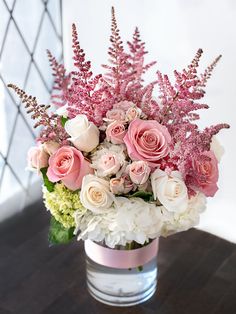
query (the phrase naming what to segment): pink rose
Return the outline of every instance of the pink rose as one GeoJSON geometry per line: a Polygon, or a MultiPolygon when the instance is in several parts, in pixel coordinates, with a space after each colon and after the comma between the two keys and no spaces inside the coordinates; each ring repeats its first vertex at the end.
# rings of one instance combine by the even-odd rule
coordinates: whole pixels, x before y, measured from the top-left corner
{"type": "Polygon", "coordinates": [[[51,155],[60,147],[59,143],[58,143],[54,141],[47,141],[49,142],[45,142],[43,145],[43,147],[44,151],[50,155],[51,155]]]}
{"type": "Polygon", "coordinates": [[[147,162],[143,161],[135,161],[130,165],[128,166],[129,174],[130,178],[135,184],[142,185],[147,182],[148,179],[151,171],[150,167],[149,167],[147,162]]]}
{"type": "Polygon", "coordinates": [[[110,189],[112,193],[117,195],[125,193],[124,192],[124,179],[122,178],[112,178],[110,181],[110,189]]]}
{"type": "Polygon", "coordinates": [[[154,120],[148,120],[134,119],[130,124],[127,133],[124,138],[124,141],[126,145],[129,157],[133,160],[141,160],[146,161],[151,168],[155,168],[158,167],[158,161],[168,155],[169,151],[169,145],[171,141],[171,137],[166,127],[160,124],[154,120]]]}
{"type": "Polygon", "coordinates": [[[142,113],[141,109],[136,107],[132,107],[128,109],[126,113],[126,118],[129,120],[127,121],[131,121],[135,119],[140,117],[142,113]]]}
{"type": "Polygon", "coordinates": [[[39,175],[39,173],[41,168],[44,168],[48,166],[48,162],[49,156],[43,149],[43,146],[38,146],[34,147],[31,147],[28,152],[27,156],[28,166],[29,169],[37,169],[39,175]]]}
{"type": "Polygon", "coordinates": [[[97,171],[97,175],[101,177],[103,177],[116,174],[121,167],[121,163],[119,159],[119,155],[111,152],[109,152],[101,156],[98,160],[93,163],[93,165],[97,171]]]}
{"type": "Polygon", "coordinates": [[[84,158],[83,154],[74,147],[67,146],[63,146],[54,153],[49,159],[49,165],[47,173],[48,178],[52,182],[62,181],[65,186],[71,190],[76,190],[80,188],[82,184],[82,180],[85,175],[93,172],[92,168],[90,167],[90,163],[86,160],[84,158]]]}
{"type": "Polygon", "coordinates": [[[112,109],[108,111],[107,110],[106,117],[109,122],[110,121],[124,121],[125,119],[125,111],[121,109],[117,108],[119,109],[112,109]]]}
{"type": "Polygon", "coordinates": [[[127,174],[123,174],[120,178],[112,178],[110,181],[110,189],[113,194],[126,194],[130,192],[130,191],[135,189],[136,187],[130,179],[128,175],[127,174]]]}
{"type": "Polygon", "coordinates": [[[123,173],[121,177],[124,181],[124,194],[128,193],[136,188],[136,186],[131,180],[129,176],[129,175],[124,173],[124,175],[123,173]]]}
{"type": "Polygon", "coordinates": [[[123,140],[126,133],[125,127],[123,123],[119,121],[114,121],[113,123],[109,124],[107,128],[106,133],[107,140],[114,144],[120,144],[124,143],[124,140],[123,140]]]}
{"type": "Polygon", "coordinates": [[[217,182],[219,177],[218,166],[218,162],[215,155],[212,151],[207,151],[202,154],[202,155],[211,158],[209,159],[210,160],[198,158],[200,159],[194,161],[193,164],[193,170],[194,170],[197,183],[197,189],[201,192],[205,194],[206,196],[210,196],[213,197],[218,189],[217,182]]]}
{"type": "Polygon", "coordinates": [[[113,105],[113,108],[116,109],[122,109],[123,111],[127,111],[129,108],[134,107],[135,107],[135,104],[133,102],[127,101],[120,101],[120,102],[113,105]]]}

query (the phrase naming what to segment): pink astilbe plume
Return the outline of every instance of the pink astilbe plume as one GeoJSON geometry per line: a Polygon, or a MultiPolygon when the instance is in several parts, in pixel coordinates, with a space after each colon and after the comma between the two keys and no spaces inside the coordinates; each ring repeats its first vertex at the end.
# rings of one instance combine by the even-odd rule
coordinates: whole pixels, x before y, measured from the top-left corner
{"type": "Polygon", "coordinates": [[[109,60],[110,65],[101,65],[108,71],[104,76],[104,80],[108,85],[110,91],[114,98],[114,102],[118,102],[122,100],[131,100],[127,96],[126,92],[128,84],[133,83],[135,79],[135,70],[132,65],[132,61],[129,54],[124,51],[123,42],[120,35],[120,31],[118,28],[115,13],[114,7],[112,7],[111,35],[110,38],[111,45],[108,50],[109,60]]]}
{"type": "Polygon", "coordinates": [[[124,49],[123,44],[117,24],[114,7],[112,10],[111,37],[110,38],[111,45],[108,51],[110,65],[103,65],[104,68],[108,70],[104,77],[104,82],[107,83],[109,91],[114,98],[114,102],[118,102],[122,100],[126,100],[131,101],[141,108],[144,113],[151,117],[153,112],[155,112],[157,108],[157,104],[152,102],[152,95],[153,87],[156,82],[152,82],[147,86],[143,86],[143,74],[157,62],[151,62],[147,64],[144,63],[144,57],[147,52],[145,49],[145,43],[140,38],[139,30],[136,28],[131,42],[128,41],[129,53],[126,53],[124,49]]]}
{"type": "Polygon", "coordinates": [[[68,135],[62,125],[61,121],[61,117],[53,114],[49,114],[48,111],[51,105],[46,105],[38,104],[36,98],[26,94],[24,91],[15,85],[9,83],[8,87],[13,89],[20,98],[25,106],[26,110],[27,108],[27,113],[30,114],[32,119],[37,121],[34,126],[35,129],[40,126],[44,126],[40,133],[38,140],[42,143],[53,140],[61,144],[61,145],[68,144],[67,137],[68,139],[68,135]]]}
{"type": "Polygon", "coordinates": [[[47,53],[50,65],[52,69],[52,74],[54,78],[54,82],[51,97],[52,103],[57,106],[62,106],[66,104],[66,94],[68,90],[68,86],[70,81],[70,75],[66,75],[66,71],[63,64],[58,63],[58,62],[54,56],[53,56],[49,50],[47,50],[47,53]]]}
{"type": "Polygon", "coordinates": [[[79,114],[86,114],[89,120],[93,122],[98,125],[102,123],[102,118],[104,117],[107,110],[111,108],[110,99],[110,95],[107,90],[107,87],[101,86],[101,79],[102,75],[96,75],[94,78],[91,69],[91,65],[90,61],[86,61],[85,54],[83,50],[80,46],[78,39],[78,35],[75,24],[73,24],[72,29],[73,55],[75,70],[71,72],[71,83],[68,89],[68,92],[66,97],[68,108],[69,117],[72,118],[79,114]]]}
{"type": "Polygon", "coordinates": [[[152,99],[152,93],[155,85],[157,81],[151,83],[144,87],[144,81],[143,76],[150,68],[156,64],[156,61],[153,61],[145,65],[145,55],[148,53],[145,48],[145,43],[141,40],[139,31],[137,27],[136,27],[134,32],[132,41],[127,42],[129,49],[129,54],[130,66],[133,70],[132,75],[132,81],[127,85],[126,96],[127,100],[134,102],[137,106],[141,108],[143,112],[149,116],[150,118],[154,118],[153,113],[157,111],[158,107],[157,103],[152,99]]]}

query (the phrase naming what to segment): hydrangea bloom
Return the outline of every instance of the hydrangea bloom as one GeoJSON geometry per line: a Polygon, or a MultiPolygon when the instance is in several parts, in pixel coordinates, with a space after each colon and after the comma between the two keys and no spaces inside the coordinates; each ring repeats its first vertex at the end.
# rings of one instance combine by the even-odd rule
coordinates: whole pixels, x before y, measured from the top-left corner
{"type": "Polygon", "coordinates": [[[78,192],[73,192],[69,190],[61,183],[57,183],[54,187],[54,191],[50,192],[44,187],[43,192],[44,202],[46,207],[51,213],[57,221],[61,223],[65,228],[75,227],[75,221],[74,216],[77,211],[83,214],[87,211],[82,205],[80,200],[80,196],[78,192]]]}

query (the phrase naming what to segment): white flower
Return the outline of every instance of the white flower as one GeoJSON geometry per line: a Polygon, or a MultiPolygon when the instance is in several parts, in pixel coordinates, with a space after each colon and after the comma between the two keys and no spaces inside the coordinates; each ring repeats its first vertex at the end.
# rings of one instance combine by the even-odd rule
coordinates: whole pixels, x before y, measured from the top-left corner
{"type": "Polygon", "coordinates": [[[109,182],[105,180],[89,174],[89,175],[84,176],[82,183],[82,185],[80,195],[80,199],[83,206],[88,209],[95,213],[100,213],[104,211],[109,209],[114,201],[114,197],[112,193],[110,192],[109,187],[109,182]]]}
{"type": "Polygon", "coordinates": [[[96,174],[100,177],[104,177],[113,175],[117,173],[122,167],[125,163],[125,156],[123,152],[124,147],[122,146],[124,145],[117,145],[109,144],[109,146],[106,142],[106,144],[100,146],[98,150],[92,155],[91,160],[92,158],[92,163],[91,167],[95,169],[97,171],[96,174]]]}
{"type": "Polygon", "coordinates": [[[110,246],[113,242],[120,245],[124,245],[128,242],[132,241],[136,241],[138,243],[143,244],[150,239],[153,239],[159,236],[162,228],[162,215],[159,207],[154,204],[148,203],[140,198],[133,198],[129,199],[124,197],[116,197],[115,207],[117,210],[117,214],[115,219],[113,223],[109,227],[110,230],[109,237],[106,237],[106,243],[110,246]],[[115,237],[116,241],[113,241],[115,237]]]}
{"type": "Polygon", "coordinates": [[[184,212],[178,213],[171,213],[163,207],[162,206],[163,219],[164,223],[163,224],[162,235],[164,236],[168,236],[177,232],[184,231],[185,231],[195,226],[199,223],[200,215],[206,208],[206,197],[203,193],[199,193],[195,196],[190,198],[188,203],[188,207],[184,212]]]}
{"type": "Polygon", "coordinates": [[[78,240],[82,239],[83,240],[89,239],[93,241],[98,242],[104,241],[106,236],[108,236],[110,231],[109,229],[109,225],[113,223],[114,220],[116,215],[116,211],[114,208],[110,208],[108,212],[97,215],[90,211],[87,211],[83,216],[81,215],[77,212],[75,214],[75,220],[76,226],[75,232],[76,234],[79,230],[80,232],[79,237],[78,235],[78,240]]]}
{"type": "Polygon", "coordinates": [[[97,242],[104,241],[107,246],[113,248],[117,245],[125,246],[127,242],[135,241],[138,243],[143,244],[150,239],[154,239],[160,235],[162,229],[163,223],[162,215],[159,207],[154,204],[148,203],[139,198],[134,198],[130,199],[123,197],[117,197],[113,207],[112,207],[106,212],[96,215],[88,210],[83,216],[77,214],[75,215],[76,229],[81,231],[78,240],[82,239],[84,240],[89,239],[97,242]]]}
{"type": "Polygon", "coordinates": [[[96,148],[99,143],[99,131],[97,127],[91,122],[89,122],[86,116],[87,115],[82,115],[78,115],[74,118],[69,120],[65,123],[65,129],[67,133],[71,136],[70,140],[74,145],[75,147],[81,151],[87,152],[91,152],[94,148],[96,148]]]}
{"type": "Polygon", "coordinates": [[[211,150],[213,151],[215,155],[217,160],[218,160],[219,163],[224,153],[224,147],[221,145],[216,136],[213,136],[212,139],[210,149],[211,150]]]}
{"type": "Polygon", "coordinates": [[[68,117],[68,112],[67,110],[68,106],[67,104],[65,105],[60,107],[56,110],[56,114],[60,116],[64,116],[62,117],[66,118],[68,117]]]}
{"type": "Polygon", "coordinates": [[[188,193],[187,188],[184,182],[181,177],[181,173],[177,171],[173,171],[169,177],[167,173],[157,168],[151,175],[151,181],[154,198],[156,200],[158,199],[161,203],[168,211],[173,212],[182,212],[187,209],[188,203],[188,193]]]}

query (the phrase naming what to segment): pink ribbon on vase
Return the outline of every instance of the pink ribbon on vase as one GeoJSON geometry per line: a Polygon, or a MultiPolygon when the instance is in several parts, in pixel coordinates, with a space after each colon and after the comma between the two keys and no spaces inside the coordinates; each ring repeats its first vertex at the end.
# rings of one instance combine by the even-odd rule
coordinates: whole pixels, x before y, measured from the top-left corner
{"type": "Polygon", "coordinates": [[[160,239],[156,238],[149,244],[143,247],[137,249],[127,250],[120,250],[104,247],[90,240],[85,240],[85,251],[88,257],[95,262],[104,266],[115,268],[123,269],[134,268],[144,265],[149,262],[157,255],[158,251],[159,244],[159,240],[160,239]]]}

